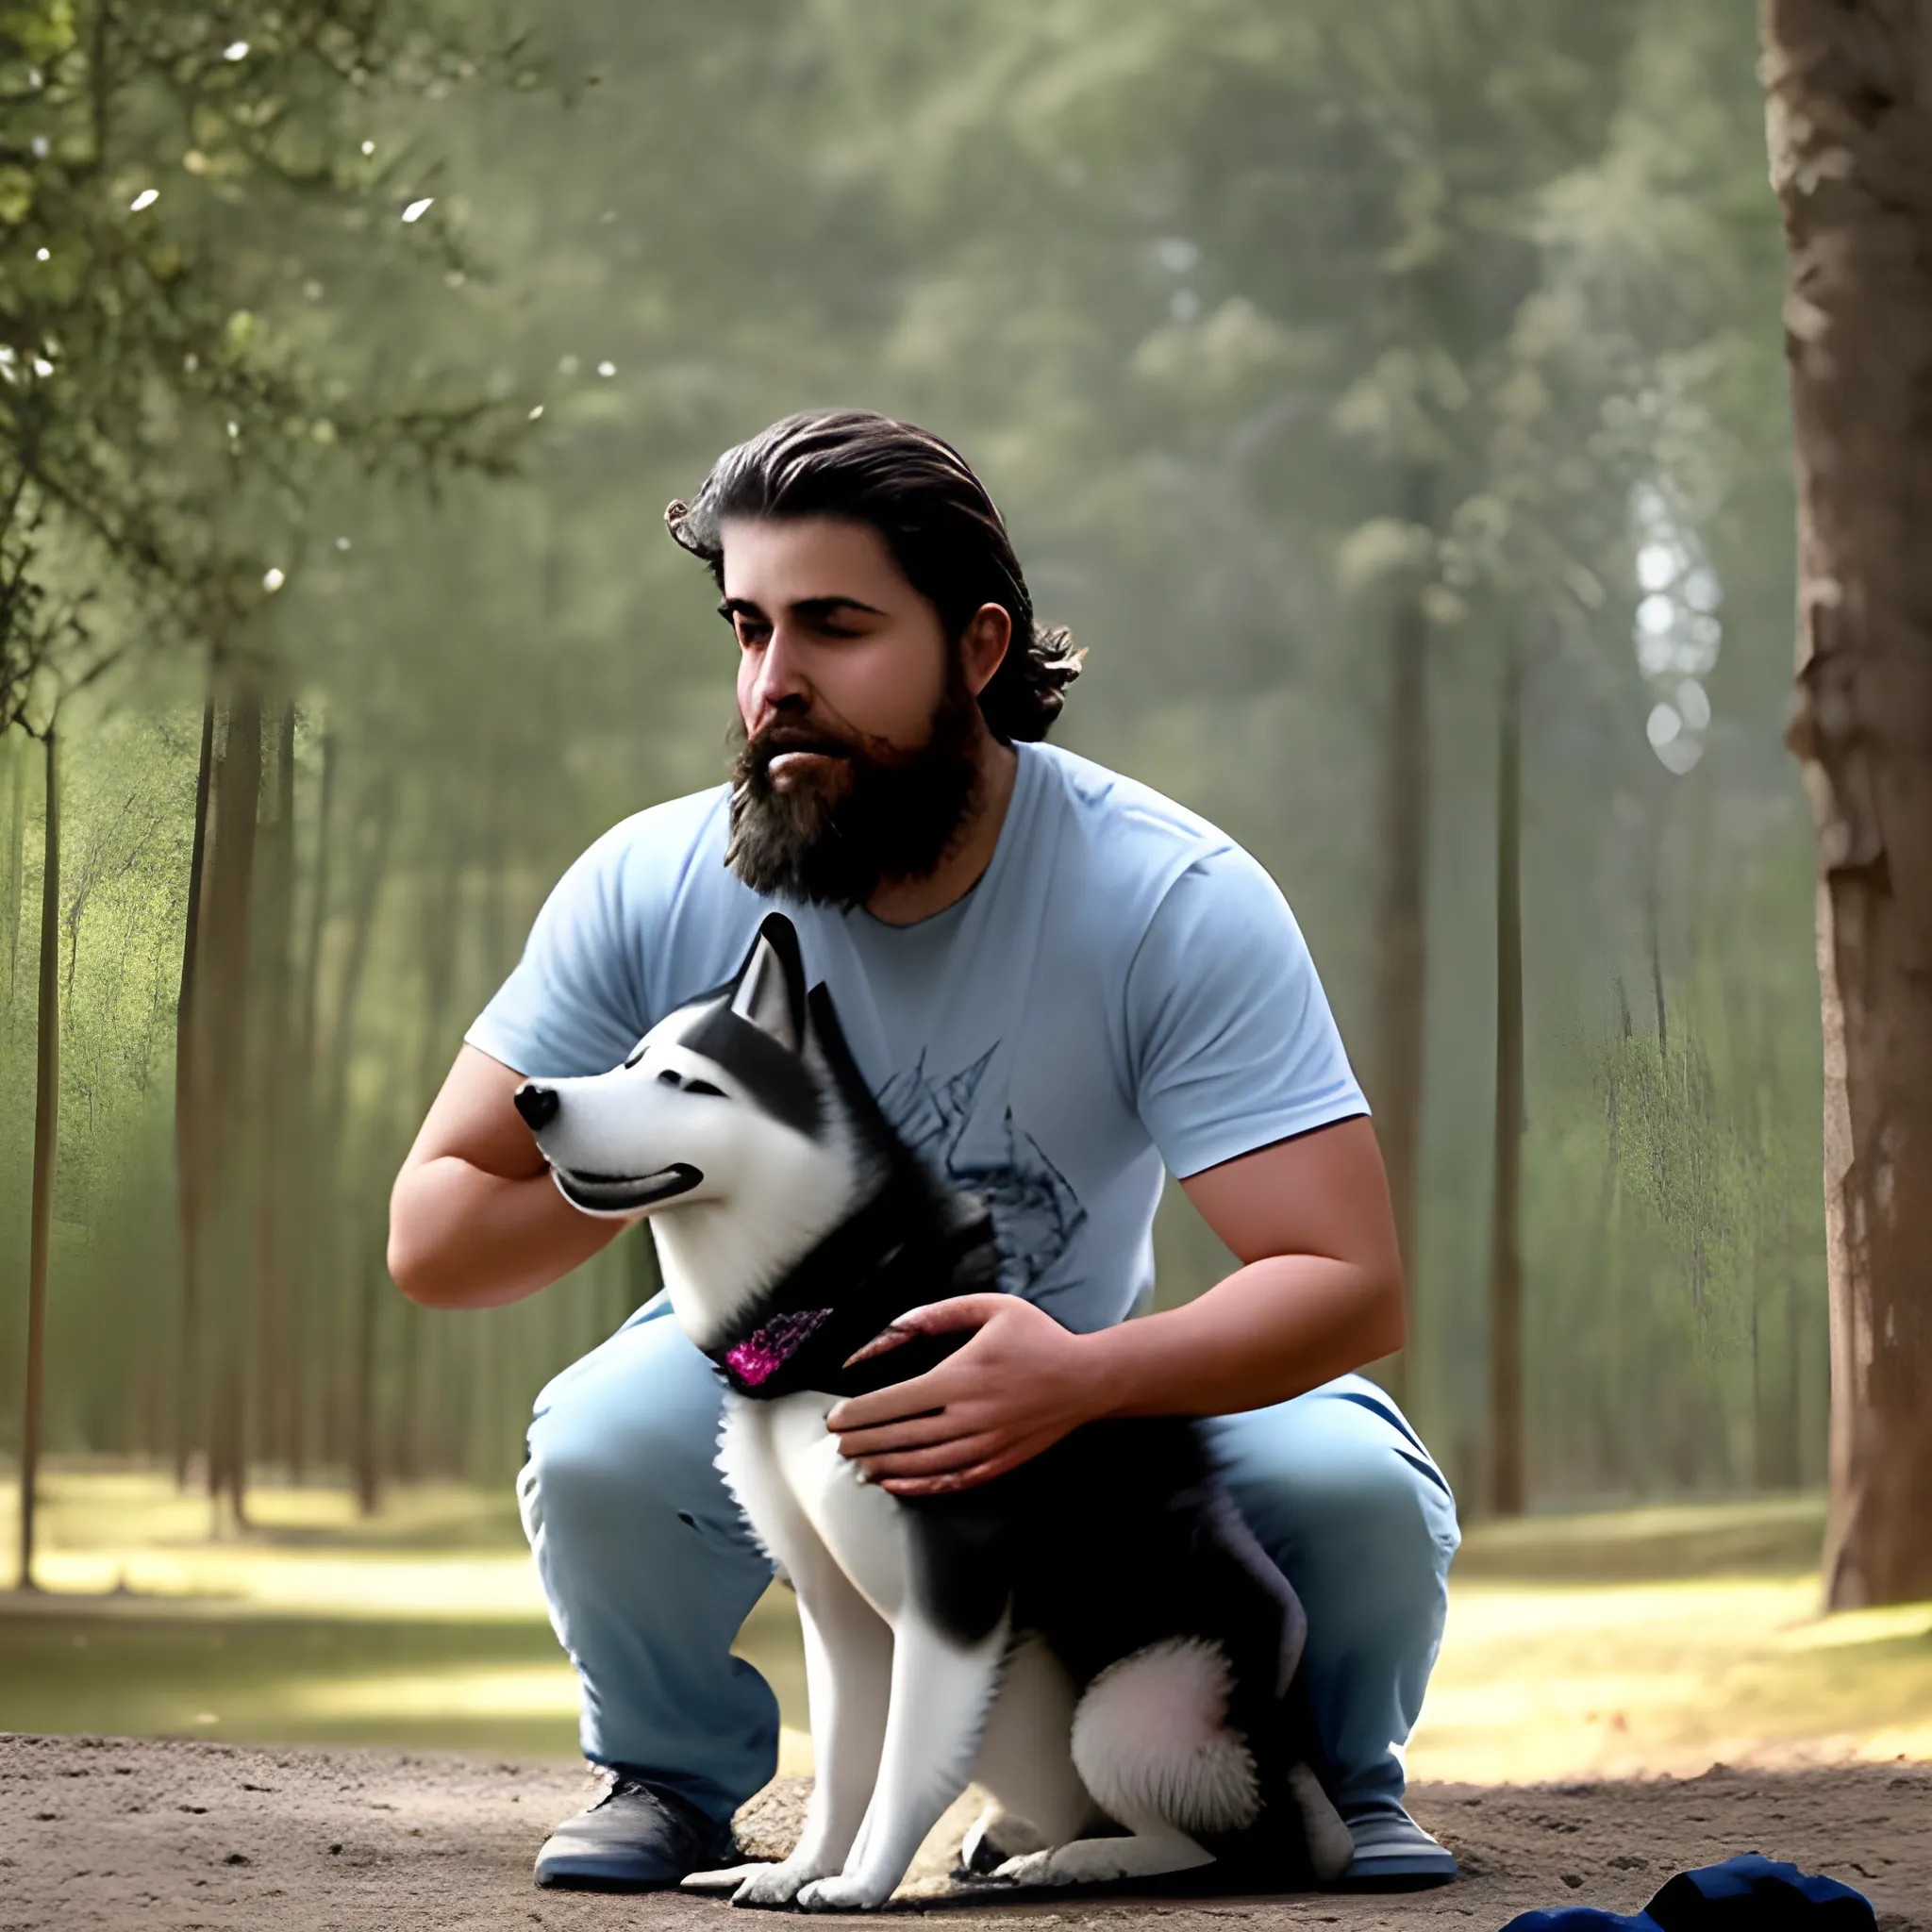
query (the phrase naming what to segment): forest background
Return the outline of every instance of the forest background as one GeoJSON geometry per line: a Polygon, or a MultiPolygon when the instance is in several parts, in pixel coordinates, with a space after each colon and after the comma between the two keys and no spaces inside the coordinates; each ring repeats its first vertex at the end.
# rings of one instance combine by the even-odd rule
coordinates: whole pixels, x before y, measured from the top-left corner
{"type": "MultiPolygon", "coordinates": [[[[468,1021],[512,965],[530,918],[565,863],[620,816],[722,775],[732,658],[708,580],[660,532],[719,450],[796,407],[857,403],[922,421],[963,448],[1007,513],[1041,611],[1091,650],[1056,740],[1175,795],[1257,853],[1294,905],[1376,1110],[1408,1236],[1414,1341],[1388,1374],[1471,1509],[1812,1487],[1823,1482],[1828,1389],[1811,826],[1781,730],[1791,669],[1792,501],[1777,227],[1751,11],[1719,0],[974,1],[816,0],[691,9],[558,0],[540,26],[318,2],[269,10],[125,7],[126,71],[63,109],[45,91],[101,55],[58,4],[1,9],[0,378],[18,478],[33,401],[91,380],[77,333],[40,327],[70,244],[166,291],[153,358],[89,413],[102,515],[16,490],[7,534],[55,590],[8,664],[0,814],[0,1432],[18,1441],[25,1370],[45,791],[41,732],[58,715],[62,871],[55,904],[60,1103],[44,1341],[47,1448],[170,1461],[244,1514],[250,1476],[353,1477],[370,1506],[397,1479],[508,1480],[534,1392],[653,1289],[641,1234],[519,1307],[451,1314],[408,1305],[382,1270],[388,1184],[468,1021]]],[[[1177,1196],[1158,1232],[1163,1301],[1198,1291],[1227,1263],[1177,1196]]]]}

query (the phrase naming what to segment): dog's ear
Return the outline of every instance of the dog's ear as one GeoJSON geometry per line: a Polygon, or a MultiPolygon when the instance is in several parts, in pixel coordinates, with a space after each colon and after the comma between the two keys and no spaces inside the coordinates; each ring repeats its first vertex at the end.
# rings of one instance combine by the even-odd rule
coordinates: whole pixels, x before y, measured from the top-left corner
{"type": "Polygon", "coordinates": [[[794,927],[781,912],[766,917],[732,989],[730,1010],[758,1027],[791,1053],[800,1052],[804,1041],[806,999],[802,958],[794,927]]]}

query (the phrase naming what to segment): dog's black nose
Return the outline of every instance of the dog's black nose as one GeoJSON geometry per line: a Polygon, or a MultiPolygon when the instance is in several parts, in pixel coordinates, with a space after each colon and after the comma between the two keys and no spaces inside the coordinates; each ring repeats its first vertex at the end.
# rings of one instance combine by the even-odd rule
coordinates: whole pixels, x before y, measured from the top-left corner
{"type": "Polygon", "coordinates": [[[560,1100],[556,1089],[526,1081],[514,1094],[513,1103],[520,1115],[533,1131],[540,1131],[555,1119],[559,1109],[560,1100]]]}

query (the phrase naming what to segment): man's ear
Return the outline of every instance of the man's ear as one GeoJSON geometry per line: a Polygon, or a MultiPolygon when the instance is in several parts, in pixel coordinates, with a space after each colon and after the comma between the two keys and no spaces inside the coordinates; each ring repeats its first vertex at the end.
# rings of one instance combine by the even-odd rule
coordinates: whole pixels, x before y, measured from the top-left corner
{"type": "Polygon", "coordinates": [[[764,921],[735,983],[729,1008],[794,1054],[802,1049],[805,1024],[805,996],[803,965],[795,930],[784,914],[773,913],[764,921]]]}
{"type": "Polygon", "coordinates": [[[991,603],[982,606],[967,625],[959,645],[960,669],[969,693],[976,699],[1000,668],[1011,645],[1013,626],[1010,615],[1003,606],[991,603]]]}

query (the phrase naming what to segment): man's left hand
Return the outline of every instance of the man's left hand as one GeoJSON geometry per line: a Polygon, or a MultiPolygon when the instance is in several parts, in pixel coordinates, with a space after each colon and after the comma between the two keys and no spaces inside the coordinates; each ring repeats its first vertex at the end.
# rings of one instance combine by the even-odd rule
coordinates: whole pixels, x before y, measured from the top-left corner
{"type": "Polygon", "coordinates": [[[972,1339],[926,1374],[838,1403],[827,1419],[844,1456],[858,1460],[867,1477],[894,1494],[912,1496],[959,1491],[987,1481],[1035,1457],[1074,1428],[1103,1413],[1083,1340],[1034,1306],[1013,1295],[983,1293],[946,1300],[907,1312],[851,1359],[866,1359],[920,1336],[973,1330],[972,1339]]]}

